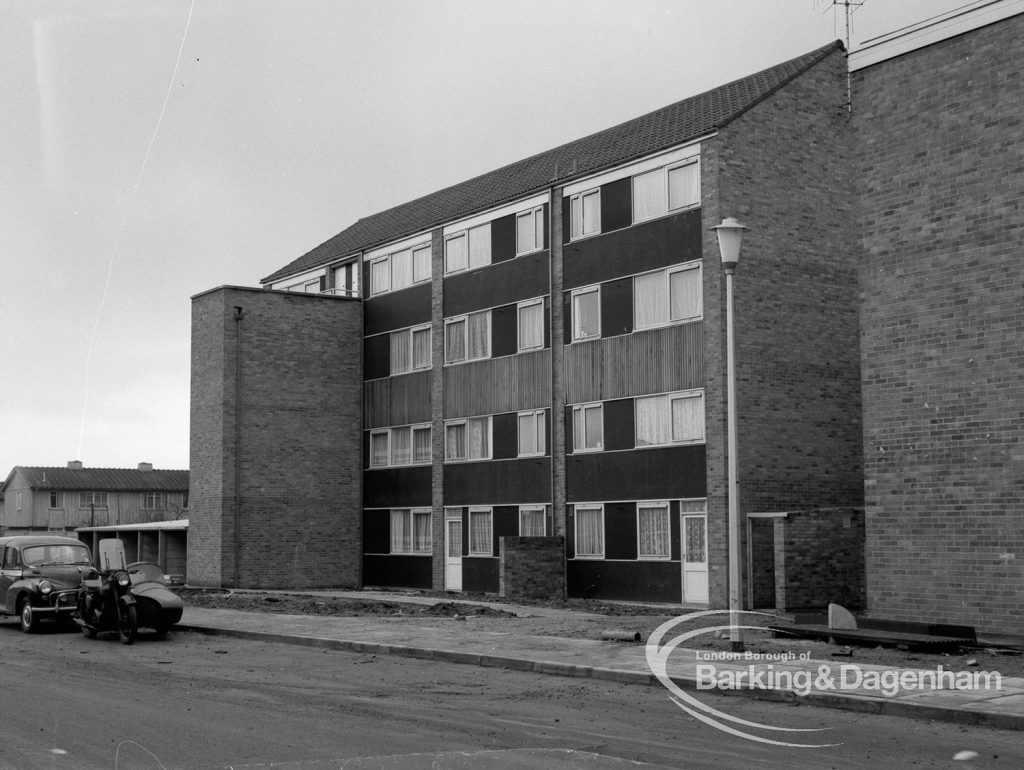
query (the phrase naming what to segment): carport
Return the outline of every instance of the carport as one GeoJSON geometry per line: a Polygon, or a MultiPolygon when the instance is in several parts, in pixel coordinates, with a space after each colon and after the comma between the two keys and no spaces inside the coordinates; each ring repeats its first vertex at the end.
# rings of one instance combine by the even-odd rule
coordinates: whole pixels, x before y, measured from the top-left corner
{"type": "Polygon", "coordinates": [[[168,521],[78,528],[76,532],[79,539],[90,547],[94,555],[98,552],[98,541],[107,538],[117,538],[123,542],[128,562],[144,561],[159,564],[165,574],[170,575],[174,583],[184,583],[187,572],[187,541],[189,522],[188,518],[168,521]]]}

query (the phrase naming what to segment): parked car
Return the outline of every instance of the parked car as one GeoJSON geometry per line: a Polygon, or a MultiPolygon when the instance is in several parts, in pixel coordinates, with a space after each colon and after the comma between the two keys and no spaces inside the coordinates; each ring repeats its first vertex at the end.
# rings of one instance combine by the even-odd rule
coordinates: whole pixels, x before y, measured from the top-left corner
{"type": "Polygon", "coordinates": [[[88,547],[76,539],[58,536],[38,535],[21,535],[0,538],[0,615],[18,615],[23,632],[30,633],[36,632],[42,619],[70,619],[77,608],[77,596],[84,574],[92,570],[91,556],[88,547]]]}

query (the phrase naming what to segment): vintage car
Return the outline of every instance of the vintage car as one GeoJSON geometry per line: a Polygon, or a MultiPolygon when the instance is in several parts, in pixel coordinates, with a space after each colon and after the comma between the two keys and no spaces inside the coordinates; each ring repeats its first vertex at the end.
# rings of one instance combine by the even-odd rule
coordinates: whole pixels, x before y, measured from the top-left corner
{"type": "Polygon", "coordinates": [[[0,538],[0,615],[18,615],[23,632],[30,633],[37,631],[42,619],[71,619],[77,607],[77,596],[84,574],[92,570],[91,557],[88,547],[76,539],[66,537],[45,535],[21,535],[0,538]]]}

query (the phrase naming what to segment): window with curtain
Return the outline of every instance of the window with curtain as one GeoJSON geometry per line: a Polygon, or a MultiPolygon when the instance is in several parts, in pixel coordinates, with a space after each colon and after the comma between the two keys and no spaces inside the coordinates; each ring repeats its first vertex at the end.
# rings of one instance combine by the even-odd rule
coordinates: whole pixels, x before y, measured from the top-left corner
{"type": "Polygon", "coordinates": [[[663,215],[667,212],[667,194],[664,169],[656,169],[656,170],[633,177],[633,221],[637,222],[663,215]]]}
{"type": "Polygon", "coordinates": [[[704,441],[704,407],[702,391],[693,391],[685,393],[662,395],[635,399],[635,447],[662,446],[677,443],[691,443],[704,441]]]}
{"type": "Polygon", "coordinates": [[[431,524],[432,515],[429,509],[412,510],[412,534],[413,552],[430,554],[432,541],[431,524]]]}
{"type": "Polygon", "coordinates": [[[370,288],[371,294],[377,294],[386,292],[390,290],[390,282],[391,278],[389,261],[386,257],[371,262],[370,269],[370,288]]]}
{"type": "Polygon", "coordinates": [[[542,409],[534,411],[522,412],[518,414],[518,456],[528,456],[543,455],[546,450],[546,424],[545,413],[542,409]]]}
{"type": "Polygon", "coordinates": [[[578,505],[575,509],[575,554],[577,558],[602,558],[604,554],[603,508],[599,506],[591,507],[578,505]]]}
{"type": "Polygon", "coordinates": [[[412,459],[412,432],[411,427],[391,428],[390,442],[391,444],[391,465],[406,465],[411,463],[412,459]]]}
{"type": "Polygon", "coordinates": [[[491,452],[491,419],[489,416],[446,422],[446,460],[474,460],[489,459],[491,452]]]}
{"type": "Polygon", "coordinates": [[[390,333],[390,374],[395,375],[408,372],[411,368],[411,338],[409,329],[390,333]]]}
{"type": "Polygon", "coordinates": [[[519,535],[523,537],[542,537],[547,535],[547,523],[546,508],[537,506],[521,506],[519,512],[519,535]]]}
{"type": "Polygon", "coordinates": [[[518,352],[540,349],[544,348],[544,300],[537,300],[518,304],[518,352]]]}
{"type": "Polygon", "coordinates": [[[699,163],[696,158],[683,164],[668,168],[668,210],[675,210],[700,204],[700,186],[699,163]]]}
{"type": "Polygon", "coordinates": [[[425,426],[416,426],[412,428],[412,462],[416,464],[431,463],[432,455],[431,439],[432,433],[431,426],[427,425],[425,426]]]}
{"type": "Polygon", "coordinates": [[[637,525],[638,533],[638,558],[643,559],[667,559],[671,557],[670,527],[669,503],[639,504],[637,513],[638,519],[637,525]]]}
{"type": "Polygon", "coordinates": [[[372,431],[370,435],[370,467],[377,467],[387,466],[389,463],[389,453],[388,449],[389,443],[389,433],[386,429],[381,431],[372,431]]]}
{"type": "Polygon", "coordinates": [[[572,292],[572,335],[574,341],[600,337],[600,292],[599,287],[586,288],[572,292]]]}
{"type": "Polygon", "coordinates": [[[573,406],[573,423],[574,451],[580,452],[587,451],[597,451],[603,449],[603,404],[595,404],[573,406]]]}
{"type": "Polygon", "coordinates": [[[642,329],[663,326],[669,323],[684,321],[702,317],[701,269],[698,262],[683,267],[657,271],[633,277],[634,297],[634,329],[642,329]]]}
{"type": "Polygon", "coordinates": [[[448,238],[445,242],[445,272],[450,273],[465,270],[468,265],[468,235],[464,232],[448,238]]]}
{"type": "Polygon", "coordinates": [[[570,199],[570,238],[575,239],[599,233],[601,224],[600,215],[600,189],[574,194],[570,199]]]}
{"type": "Polygon", "coordinates": [[[431,511],[427,509],[392,509],[390,513],[390,552],[396,554],[419,553],[431,553],[431,511]]]}
{"type": "Polygon", "coordinates": [[[468,360],[478,360],[490,357],[490,311],[469,314],[468,319],[467,331],[468,337],[468,360]]]}
{"type": "Polygon", "coordinates": [[[412,254],[412,263],[413,282],[418,283],[426,281],[430,279],[432,274],[431,257],[431,249],[429,245],[413,249],[412,254]]]}
{"type": "MultiPolygon", "coordinates": [[[[706,561],[707,555],[706,532],[706,517],[686,516],[683,520],[684,561],[695,563],[702,563],[706,561]]],[[[685,514],[706,514],[706,500],[685,500],[680,502],[680,513],[685,514]]]]}
{"type": "Polygon", "coordinates": [[[530,211],[519,214],[516,218],[516,227],[517,237],[516,252],[517,256],[542,249],[544,244],[544,228],[543,207],[538,207],[530,211]]]}
{"type": "Polygon", "coordinates": [[[409,553],[412,549],[412,536],[409,517],[410,517],[410,511],[406,509],[396,509],[390,511],[391,526],[390,531],[390,553],[409,553]]]}
{"type": "Polygon", "coordinates": [[[465,317],[448,320],[445,326],[445,363],[456,363],[466,360],[466,331],[467,321],[465,317]]]}
{"type": "Polygon", "coordinates": [[[407,249],[390,255],[391,265],[391,287],[392,291],[398,290],[412,285],[413,279],[412,259],[411,250],[407,249]]]}
{"type": "Polygon", "coordinates": [[[412,369],[417,370],[430,368],[431,364],[431,330],[430,325],[411,329],[412,345],[412,369]]]}
{"type": "Polygon", "coordinates": [[[491,230],[490,223],[468,229],[468,265],[471,269],[491,264],[491,230]]]}
{"type": "Polygon", "coordinates": [[[470,544],[469,551],[470,555],[493,556],[492,519],[492,509],[479,509],[471,508],[469,512],[469,532],[470,544]]]}

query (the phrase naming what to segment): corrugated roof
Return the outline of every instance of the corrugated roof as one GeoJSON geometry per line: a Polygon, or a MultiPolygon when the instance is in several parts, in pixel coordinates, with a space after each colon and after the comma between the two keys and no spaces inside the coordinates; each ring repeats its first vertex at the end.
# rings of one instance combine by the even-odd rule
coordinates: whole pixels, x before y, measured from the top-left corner
{"type": "Polygon", "coordinates": [[[266,284],[287,276],[325,265],[342,257],[412,235],[470,215],[603,170],[693,140],[721,128],[832,53],[845,49],[839,40],[817,50],[602,131],[362,219],[261,281],[266,284]]]}
{"type": "Polygon", "coordinates": [[[65,467],[28,467],[18,466],[11,473],[20,472],[32,490],[107,491],[189,491],[189,470],[152,470],[97,468],[70,469],[65,467]]]}

